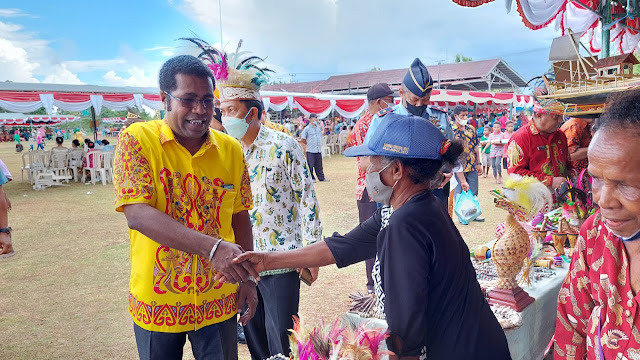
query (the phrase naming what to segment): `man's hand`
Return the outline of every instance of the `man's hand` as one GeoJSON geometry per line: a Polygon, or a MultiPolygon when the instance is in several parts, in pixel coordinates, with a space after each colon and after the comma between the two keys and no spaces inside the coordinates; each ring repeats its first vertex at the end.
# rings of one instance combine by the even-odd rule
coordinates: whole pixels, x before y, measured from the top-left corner
{"type": "Polygon", "coordinates": [[[552,189],[554,190],[560,188],[562,184],[566,182],[567,180],[563,177],[554,177],[552,183],[552,189]]]}
{"type": "Polygon", "coordinates": [[[12,252],[13,251],[11,239],[11,235],[7,233],[0,233],[0,255],[8,254],[12,252]]]}
{"type": "Polygon", "coordinates": [[[311,267],[313,268],[309,268],[310,272],[312,276],[312,280],[311,283],[313,283],[318,279],[319,273],[319,267],[311,267]]]}
{"type": "MultiPolygon", "coordinates": [[[[266,264],[268,253],[266,252],[245,252],[238,255],[236,258],[232,258],[234,266],[240,266],[244,269],[252,269],[251,275],[258,280],[259,278],[259,273],[266,269],[266,264]]],[[[222,283],[231,283],[235,282],[229,277],[225,273],[218,270],[218,273],[214,276],[215,281],[222,283]]],[[[219,251],[220,249],[216,250],[219,251]]]]}
{"type": "Polygon", "coordinates": [[[462,183],[461,181],[461,187],[463,191],[467,191],[471,188],[470,187],[467,181],[463,181],[462,183]]]}
{"type": "Polygon", "coordinates": [[[226,280],[226,282],[235,283],[246,280],[251,276],[258,278],[259,274],[250,263],[234,263],[234,259],[244,252],[242,248],[238,245],[224,241],[221,241],[211,261],[211,262],[218,274],[215,276],[222,275],[226,280]]]}
{"type": "Polygon", "coordinates": [[[257,291],[257,287],[255,283],[251,281],[245,281],[238,289],[238,300],[239,310],[244,310],[246,303],[246,311],[240,313],[240,316],[238,321],[241,325],[246,326],[249,321],[253,318],[258,302],[257,291]]]}

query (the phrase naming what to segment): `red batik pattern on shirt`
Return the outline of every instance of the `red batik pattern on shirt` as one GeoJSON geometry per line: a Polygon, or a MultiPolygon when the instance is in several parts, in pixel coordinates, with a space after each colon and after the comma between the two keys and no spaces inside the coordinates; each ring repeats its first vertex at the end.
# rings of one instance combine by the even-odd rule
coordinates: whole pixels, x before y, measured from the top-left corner
{"type": "Polygon", "coordinates": [[[507,156],[508,172],[517,174],[523,176],[533,176],[548,186],[552,185],[553,177],[564,177],[568,175],[568,167],[569,157],[566,138],[562,131],[557,131],[548,135],[543,134],[539,132],[532,121],[526,126],[522,127],[511,136],[507,148],[507,156]]]}
{"type": "MultiPolygon", "coordinates": [[[[346,148],[354,146],[358,146],[363,144],[371,122],[373,118],[373,115],[367,111],[366,111],[364,115],[357,121],[352,130],[352,133],[349,140],[346,145],[346,148]]],[[[360,163],[360,157],[356,157],[358,165],[358,177],[356,185],[356,199],[361,200],[366,187],[366,183],[365,179],[366,171],[361,169],[359,165],[360,163]]]]}
{"type": "Polygon", "coordinates": [[[638,308],[640,301],[631,290],[629,263],[622,240],[609,231],[599,212],[589,218],[582,227],[571,262],[570,269],[558,295],[558,314],[555,333],[555,359],[600,359],[600,347],[606,359],[640,359],[640,340],[638,308]]]}
{"type": "MultiPolygon", "coordinates": [[[[592,136],[590,126],[584,119],[577,118],[573,118],[564,124],[563,124],[561,128],[567,139],[569,153],[574,153],[580,148],[585,148],[589,146],[592,136]]],[[[586,158],[572,162],[573,168],[579,173],[588,166],[588,161],[586,158]]]]}

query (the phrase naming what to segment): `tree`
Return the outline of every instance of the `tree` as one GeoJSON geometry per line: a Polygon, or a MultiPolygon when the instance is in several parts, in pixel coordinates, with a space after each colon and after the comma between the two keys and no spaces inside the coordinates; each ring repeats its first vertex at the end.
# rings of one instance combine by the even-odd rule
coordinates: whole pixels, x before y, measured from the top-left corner
{"type": "Polygon", "coordinates": [[[469,62],[474,60],[470,57],[467,57],[461,54],[456,54],[455,62],[458,63],[465,62],[469,62]]]}
{"type": "Polygon", "coordinates": [[[373,68],[369,70],[370,72],[381,71],[381,69],[377,67],[373,67],[373,68]]]}

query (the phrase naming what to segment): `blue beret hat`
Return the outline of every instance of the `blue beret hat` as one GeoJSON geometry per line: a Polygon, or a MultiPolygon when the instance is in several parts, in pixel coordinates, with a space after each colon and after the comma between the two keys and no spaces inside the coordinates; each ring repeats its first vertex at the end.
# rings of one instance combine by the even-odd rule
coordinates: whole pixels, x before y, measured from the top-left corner
{"type": "Polygon", "coordinates": [[[433,80],[430,75],[426,67],[420,60],[421,59],[415,58],[410,67],[404,77],[403,83],[407,88],[410,91],[415,95],[421,97],[425,96],[433,87],[433,80]]]}

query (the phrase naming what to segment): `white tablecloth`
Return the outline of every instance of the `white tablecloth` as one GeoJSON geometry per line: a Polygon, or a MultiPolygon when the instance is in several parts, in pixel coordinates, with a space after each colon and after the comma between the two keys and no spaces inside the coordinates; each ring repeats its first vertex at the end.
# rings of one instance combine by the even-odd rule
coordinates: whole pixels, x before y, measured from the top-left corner
{"type": "MultiPolygon", "coordinates": [[[[539,281],[532,286],[523,288],[536,300],[521,312],[523,325],[518,328],[505,331],[511,355],[514,360],[542,360],[545,350],[552,338],[555,330],[557,299],[558,293],[569,267],[568,263],[563,263],[563,268],[555,268],[556,276],[539,281]]],[[[358,325],[364,321],[367,321],[367,328],[387,328],[386,321],[378,319],[366,319],[352,313],[344,313],[343,318],[343,325],[349,323],[358,325]]],[[[384,342],[380,345],[386,350],[386,343],[384,342]]]]}

